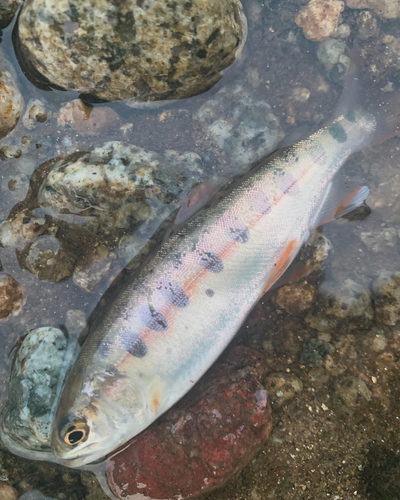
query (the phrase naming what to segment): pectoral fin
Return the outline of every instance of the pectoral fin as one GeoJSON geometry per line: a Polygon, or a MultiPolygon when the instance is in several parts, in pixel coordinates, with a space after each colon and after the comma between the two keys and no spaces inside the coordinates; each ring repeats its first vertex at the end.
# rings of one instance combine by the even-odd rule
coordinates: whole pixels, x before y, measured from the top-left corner
{"type": "Polygon", "coordinates": [[[323,224],[330,222],[343,216],[349,213],[362,204],[368,196],[369,192],[369,188],[366,186],[358,187],[355,189],[350,190],[341,183],[336,183],[330,185],[322,202],[320,205],[320,209],[316,211],[316,216],[311,228],[313,229],[323,224]]]}
{"type": "Polygon", "coordinates": [[[300,247],[296,239],[289,242],[289,243],[276,264],[275,263],[274,269],[270,276],[269,276],[266,284],[262,292],[263,294],[267,292],[284,273],[288,268],[293,261],[298,252],[300,247]]]}

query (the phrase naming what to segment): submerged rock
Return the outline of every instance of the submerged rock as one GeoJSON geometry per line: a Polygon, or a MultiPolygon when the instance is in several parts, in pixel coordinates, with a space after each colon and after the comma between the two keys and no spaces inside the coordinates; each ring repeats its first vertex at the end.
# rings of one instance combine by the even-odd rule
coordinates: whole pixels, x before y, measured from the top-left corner
{"type": "Polygon", "coordinates": [[[290,314],[296,314],[311,308],[314,299],[315,291],[314,287],[307,283],[302,282],[298,283],[291,283],[279,289],[276,296],[276,304],[290,314]]]}
{"type": "Polygon", "coordinates": [[[5,247],[13,247],[18,248],[35,239],[46,231],[48,227],[44,218],[38,218],[27,210],[23,210],[16,215],[5,221],[0,224],[0,246],[5,247]]]}
{"type": "Polygon", "coordinates": [[[65,218],[70,215],[81,221],[96,219],[100,222],[102,231],[111,232],[120,229],[130,229],[155,216],[155,208],[161,204],[166,204],[176,201],[179,205],[179,196],[186,193],[202,179],[203,167],[200,156],[192,152],[180,153],[170,151],[160,154],[137,147],[125,145],[120,142],[109,142],[89,153],[75,153],[57,162],[45,178],[38,194],[38,203],[56,217],[65,218]]]}
{"type": "Polygon", "coordinates": [[[284,134],[280,127],[278,118],[274,115],[270,106],[265,100],[254,99],[240,84],[230,88],[224,88],[218,92],[214,99],[207,101],[199,110],[196,115],[196,119],[202,124],[210,136],[225,154],[234,171],[238,172],[263,157],[274,151],[279,142],[284,138],[284,134]]]}
{"type": "Polygon", "coordinates": [[[170,2],[166,0],[128,0],[124,2],[77,0],[72,3],[64,0],[34,0],[25,3],[19,21],[19,36],[23,53],[36,69],[52,83],[62,88],[92,95],[105,100],[133,99],[137,101],[148,101],[183,98],[198,94],[212,87],[220,78],[220,72],[233,63],[239,46],[244,42],[246,35],[245,21],[239,0],[193,0],[186,2],[170,2]]]}
{"type": "Polygon", "coordinates": [[[14,129],[17,124],[24,107],[24,100],[17,84],[15,77],[8,64],[2,55],[0,55],[0,134],[0,138],[5,137],[10,131],[14,129]]]}
{"type": "Polygon", "coordinates": [[[42,100],[36,99],[34,100],[30,100],[27,105],[27,109],[22,119],[24,126],[29,130],[34,129],[40,123],[46,122],[49,116],[49,112],[45,104],[42,100]]]}
{"type": "Polygon", "coordinates": [[[318,44],[317,55],[318,59],[324,67],[327,75],[332,82],[336,83],[343,82],[345,79],[346,73],[350,65],[350,59],[346,54],[346,46],[345,41],[329,38],[318,44]]]}
{"type": "Polygon", "coordinates": [[[321,285],[316,303],[315,309],[306,316],[305,321],[310,327],[322,332],[329,332],[345,324],[350,328],[354,329],[368,327],[371,323],[374,316],[371,294],[369,290],[350,279],[346,279],[343,283],[338,283],[326,282],[321,285]]]}
{"type": "Polygon", "coordinates": [[[341,378],[336,382],[333,397],[333,403],[334,407],[339,413],[350,417],[355,411],[358,408],[364,405],[372,399],[372,394],[371,392],[363,380],[350,376],[341,378]]]}
{"type": "Polygon", "coordinates": [[[0,0],[0,29],[5,28],[13,19],[17,11],[23,0],[0,0]]]}
{"type": "Polygon", "coordinates": [[[1,436],[3,440],[12,451],[18,454],[32,452],[29,456],[33,458],[35,453],[50,453],[49,441],[51,421],[51,414],[62,369],[68,350],[68,340],[64,332],[56,328],[48,327],[42,327],[31,331],[24,339],[16,356],[10,380],[8,399],[2,411],[1,420],[1,436]]]}
{"type": "Polygon", "coordinates": [[[293,374],[289,373],[274,373],[266,378],[266,384],[273,404],[278,407],[286,403],[296,395],[303,391],[303,384],[301,380],[293,374]]]}
{"type": "Polygon", "coordinates": [[[335,347],[331,344],[321,339],[312,338],[308,340],[304,343],[303,349],[300,355],[300,363],[307,366],[322,366],[322,360],[326,355],[331,354],[335,351],[335,347]]]}
{"type": "Polygon", "coordinates": [[[377,320],[386,325],[394,326],[400,319],[400,273],[391,273],[383,271],[373,283],[374,298],[377,320]]]}
{"type": "Polygon", "coordinates": [[[347,7],[355,9],[370,9],[374,11],[377,15],[385,19],[392,19],[400,17],[400,5],[399,0],[345,0],[347,7]]]}
{"type": "Polygon", "coordinates": [[[344,3],[340,0],[310,0],[308,4],[301,9],[295,20],[296,24],[303,29],[305,37],[313,41],[321,41],[326,39],[333,35],[337,29],[340,15],[344,8],[344,3]]]}
{"type": "Polygon", "coordinates": [[[23,296],[21,288],[15,279],[11,275],[4,273],[0,273],[0,320],[4,319],[12,314],[14,315],[18,314],[22,306],[23,300],[23,296]]]}
{"type": "Polygon", "coordinates": [[[265,361],[259,353],[248,348],[238,347],[232,351],[224,365],[216,365],[206,377],[186,398],[149,428],[130,442],[123,450],[108,459],[106,464],[108,485],[118,499],[133,498],[164,499],[187,499],[221,486],[241,470],[261,447],[271,431],[271,415],[268,394],[261,381],[266,372],[265,361]]]}
{"type": "Polygon", "coordinates": [[[72,275],[76,258],[72,253],[64,249],[59,241],[56,237],[49,235],[45,235],[29,245],[19,255],[19,261],[21,265],[33,273],[37,275],[40,280],[47,280],[56,283],[72,275]]]}

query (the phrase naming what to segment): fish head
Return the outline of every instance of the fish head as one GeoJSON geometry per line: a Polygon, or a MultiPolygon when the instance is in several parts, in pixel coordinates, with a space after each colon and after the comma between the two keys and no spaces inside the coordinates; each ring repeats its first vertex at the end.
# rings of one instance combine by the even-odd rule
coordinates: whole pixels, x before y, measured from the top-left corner
{"type": "Polygon", "coordinates": [[[106,374],[99,370],[97,374],[92,375],[89,380],[85,381],[79,392],[75,392],[75,397],[70,397],[74,393],[73,388],[66,385],[63,392],[67,396],[61,398],[53,423],[51,441],[53,453],[59,462],[66,466],[76,468],[97,461],[110,453],[149,425],[149,419],[151,411],[140,381],[131,375],[127,377],[120,374],[106,374]]]}

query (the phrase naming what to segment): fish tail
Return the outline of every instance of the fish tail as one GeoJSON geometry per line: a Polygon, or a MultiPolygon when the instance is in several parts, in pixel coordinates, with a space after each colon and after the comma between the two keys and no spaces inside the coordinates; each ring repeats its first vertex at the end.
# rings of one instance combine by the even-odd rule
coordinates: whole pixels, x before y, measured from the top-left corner
{"type": "Polygon", "coordinates": [[[351,50],[350,57],[350,65],[344,87],[343,92],[336,108],[335,117],[343,116],[350,117],[354,111],[363,112],[366,122],[366,127],[369,133],[367,139],[363,142],[362,147],[369,145],[382,143],[395,136],[400,136],[400,92],[392,92],[386,93],[377,88],[365,68],[365,61],[362,55],[362,48],[358,41],[355,41],[351,50]]]}

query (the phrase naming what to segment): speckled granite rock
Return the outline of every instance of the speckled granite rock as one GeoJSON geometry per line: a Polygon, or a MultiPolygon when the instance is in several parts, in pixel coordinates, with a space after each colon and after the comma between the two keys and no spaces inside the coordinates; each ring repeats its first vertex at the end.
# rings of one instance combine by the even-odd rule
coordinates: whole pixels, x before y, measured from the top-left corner
{"type": "Polygon", "coordinates": [[[73,272],[76,259],[73,253],[63,248],[59,240],[55,237],[51,235],[43,235],[35,241],[27,246],[24,250],[17,254],[21,266],[27,269],[34,274],[36,274],[40,280],[47,280],[56,283],[71,276],[73,272]]]}
{"type": "Polygon", "coordinates": [[[13,217],[10,218],[0,224],[0,246],[5,247],[12,247],[19,248],[25,246],[26,243],[35,239],[47,230],[47,225],[44,218],[38,218],[27,210],[23,210],[13,217]]]}
{"type": "Polygon", "coordinates": [[[377,15],[383,18],[390,19],[398,18],[400,15],[400,5],[399,0],[345,0],[347,7],[355,9],[370,9],[374,11],[377,15]]]}
{"type": "Polygon", "coordinates": [[[175,201],[179,202],[179,197],[200,181],[203,173],[203,165],[199,155],[189,152],[180,154],[174,151],[167,151],[162,155],[133,146],[127,146],[120,142],[109,142],[89,153],[79,153],[71,155],[57,162],[46,177],[39,191],[38,203],[56,217],[71,214],[83,220],[94,218],[101,222],[102,230],[107,232],[123,228],[132,228],[155,215],[154,206],[175,201]]]}
{"type": "Polygon", "coordinates": [[[373,283],[374,298],[377,320],[384,324],[394,326],[400,319],[400,273],[393,273],[393,274],[383,271],[373,283]]]}
{"type": "Polygon", "coordinates": [[[10,448],[18,452],[29,450],[40,452],[49,452],[50,414],[53,405],[61,369],[68,347],[68,341],[64,332],[56,328],[45,327],[33,330],[25,337],[18,351],[11,376],[9,390],[8,400],[2,411],[1,418],[1,437],[10,448]]]}
{"type": "Polygon", "coordinates": [[[133,98],[137,101],[147,101],[184,98],[203,92],[219,80],[221,71],[228,67],[235,59],[238,48],[245,37],[245,24],[239,0],[191,0],[187,2],[170,2],[166,0],[128,0],[124,2],[111,2],[107,0],[77,0],[72,3],[65,0],[30,0],[25,3],[19,21],[19,34],[23,52],[41,74],[58,86],[108,100],[128,99],[133,98]]]}
{"type": "Polygon", "coordinates": [[[19,285],[15,279],[11,275],[4,273],[0,273],[0,321],[6,318],[12,314],[15,315],[19,313],[21,309],[23,301],[23,296],[22,291],[19,285]]]}
{"type": "Polygon", "coordinates": [[[266,372],[265,359],[257,352],[242,346],[233,350],[224,365],[216,365],[206,377],[186,398],[121,451],[107,460],[107,477],[110,488],[118,498],[141,498],[156,499],[187,499],[219,487],[240,471],[261,447],[271,430],[271,418],[268,394],[261,380],[266,372]]]}
{"type": "Polygon", "coordinates": [[[20,91],[13,72],[11,71],[8,63],[0,53],[0,138],[6,136],[16,126],[24,107],[24,100],[20,91]]]}
{"type": "Polygon", "coordinates": [[[339,18],[341,13],[344,9],[344,3],[340,0],[310,0],[308,4],[301,9],[295,20],[296,24],[303,29],[305,37],[313,41],[321,41],[326,39],[334,34],[338,27],[339,18]]]}
{"type": "Polygon", "coordinates": [[[13,19],[17,11],[23,0],[0,0],[0,28],[6,27],[13,19]]]}
{"type": "Polygon", "coordinates": [[[270,106],[265,100],[254,99],[240,84],[230,88],[224,88],[218,92],[214,99],[207,101],[199,110],[196,115],[196,119],[204,126],[209,135],[217,144],[226,155],[230,165],[237,172],[275,150],[279,142],[284,138],[284,134],[280,127],[278,118],[274,115],[270,106]]]}

